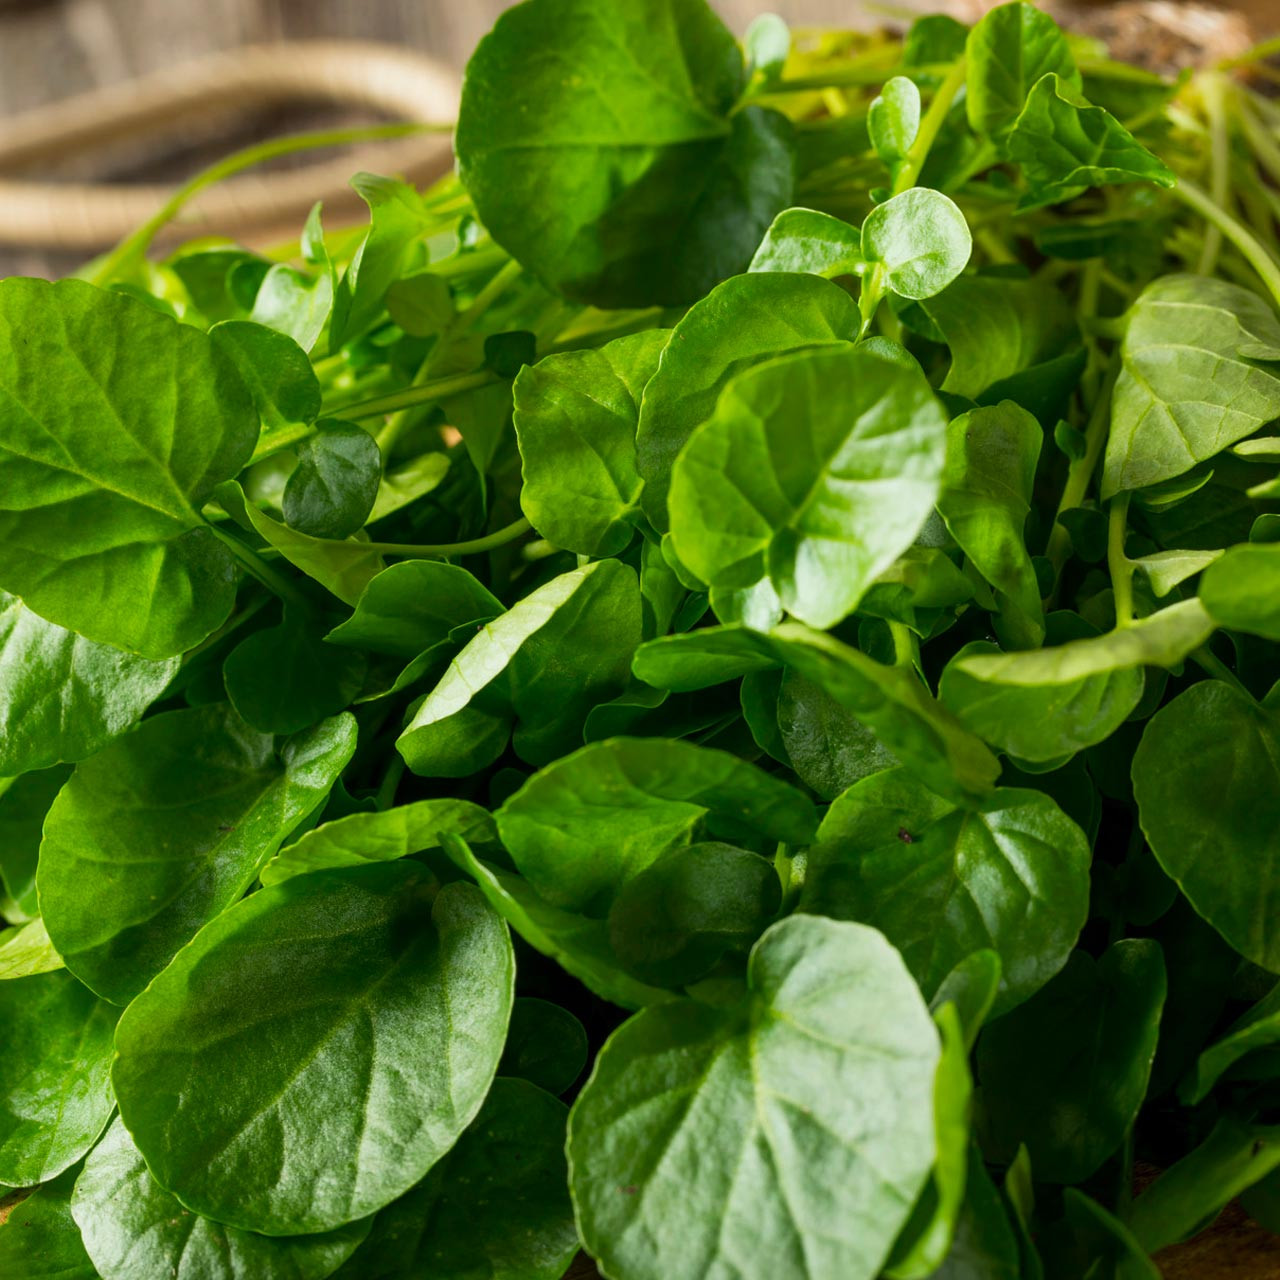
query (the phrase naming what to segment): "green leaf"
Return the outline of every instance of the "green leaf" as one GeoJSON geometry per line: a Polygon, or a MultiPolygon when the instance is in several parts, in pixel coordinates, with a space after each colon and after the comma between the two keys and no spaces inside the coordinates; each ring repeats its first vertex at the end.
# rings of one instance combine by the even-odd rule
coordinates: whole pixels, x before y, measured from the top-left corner
{"type": "Polygon", "coordinates": [[[415,657],[446,639],[456,627],[501,615],[504,606],[470,573],[461,567],[439,561],[409,560],[394,564],[372,578],[357,601],[352,617],[329,632],[325,639],[331,643],[408,659],[415,657]]]}
{"type": "Polygon", "coordinates": [[[1010,400],[998,405],[976,409],[953,420],[948,428],[946,463],[938,509],[950,533],[984,579],[997,591],[1004,628],[1011,642],[1020,648],[1034,648],[1045,637],[1040,587],[1025,542],[1024,529],[1030,510],[1043,433],[1038,421],[1010,400]]]}
{"type": "Polygon", "coordinates": [[[261,869],[260,880],[266,886],[315,871],[366,865],[370,862],[391,861],[441,846],[442,836],[449,832],[473,841],[496,841],[497,832],[489,812],[466,800],[446,798],[423,800],[385,810],[350,814],[306,832],[278,853],[261,869]]]}
{"type": "Polygon", "coordinates": [[[104,1280],[153,1280],[157,1276],[198,1275],[204,1280],[234,1280],[251,1276],[258,1280],[323,1280],[348,1258],[369,1232],[372,1222],[367,1219],[319,1236],[270,1237],[228,1226],[190,1212],[154,1180],[123,1123],[117,1118],[89,1157],[75,1185],[70,1208],[85,1248],[104,1280]]]}
{"type": "Polygon", "coordinates": [[[413,772],[432,777],[460,777],[478,771],[497,759],[511,738],[517,754],[532,764],[546,763],[581,741],[582,724],[591,707],[616,695],[625,686],[632,653],[641,636],[640,597],[635,573],[617,560],[603,560],[562,575],[540,587],[483,628],[458,655],[397,740],[399,750],[413,772]]]}
{"type": "Polygon", "coordinates": [[[316,433],[299,446],[299,462],[284,488],[282,512],[289,526],[316,538],[345,539],[362,528],[372,512],[381,480],[382,458],[377,444],[368,432],[355,424],[336,420],[320,421],[316,433]]]}
{"type": "Polygon", "coordinates": [[[455,317],[456,310],[448,279],[432,271],[424,271],[405,276],[393,282],[387,291],[385,301],[391,319],[405,332],[415,337],[434,337],[443,333],[455,317]]]}
{"type": "Polygon", "coordinates": [[[322,204],[318,203],[310,210],[301,239],[302,255],[306,263],[317,270],[313,275],[280,262],[272,266],[264,277],[255,297],[250,319],[289,336],[306,352],[311,352],[316,345],[332,312],[337,274],[326,247],[321,222],[322,204]]]}
{"type": "Polygon", "coordinates": [[[189,1208],[232,1226],[281,1236],[327,1231],[379,1210],[414,1185],[455,1142],[481,1106],[500,1056],[512,999],[513,959],[505,928],[472,887],[455,883],[437,891],[432,876],[410,863],[392,863],[316,873],[260,891],[213,920],[129,1008],[118,1026],[112,1080],[123,1119],[157,1181],[189,1208]]]}
{"type": "Polygon", "coordinates": [[[362,656],[326,643],[313,618],[286,605],[280,625],[255,632],[235,646],[224,664],[224,684],[234,710],[253,728],[273,734],[293,734],[343,710],[360,690],[367,667],[362,656]]]}
{"type": "Polygon", "coordinates": [[[774,272],[807,273],[830,278],[861,273],[863,263],[860,229],[830,215],[810,209],[797,207],[784,210],[776,216],[756,251],[749,266],[749,272],[774,272]]]}
{"type": "Polygon", "coordinates": [[[232,363],[207,335],[120,294],[101,291],[80,282],[11,278],[0,283],[0,462],[6,473],[6,504],[0,511],[0,587],[19,596],[41,617],[94,639],[155,659],[169,658],[200,642],[226,619],[233,605],[235,573],[230,557],[204,525],[200,510],[218,483],[236,474],[249,458],[258,434],[257,415],[232,363]]]}
{"type": "Polygon", "coordinates": [[[287,561],[318,582],[344,603],[354,606],[371,580],[385,567],[379,554],[359,539],[333,540],[314,538],[273,519],[246,499],[243,489],[235,481],[219,486],[217,500],[239,525],[261,537],[287,561]]]}
{"type": "Polygon", "coordinates": [[[553,1095],[563,1094],[577,1081],[588,1061],[589,1045],[586,1031],[575,1016],[559,1005],[538,998],[518,997],[514,1002],[508,1036],[498,1070],[498,1075],[521,1078],[553,1095]]]}
{"type": "Polygon", "coordinates": [[[816,627],[830,627],[851,612],[874,579],[912,542],[936,501],[945,452],[945,416],[918,367],[897,348],[864,346],[793,353],[743,373],[725,390],[712,417],[693,433],[673,468],[670,495],[673,540],[679,558],[712,587],[743,588],[767,576],[788,612],[816,627]]]}
{"type": "Polygon", "coordinates": [[[1276,933],[1269,894],[1280,873],[1280,715],[1219,680],[1197,682],[1161,710],[1149,721],[1133,760],[1133,781],[1143,830],[1164,871],[1176,881],[1197,912],[1241,954],[1272,972],[1280,971],[1280,939],[1276,933]]]}
{"type": "Polygon", "coordinates": [[[1000,138],[1013,127],[1035,85],[1052,72],[1077,90],[1082,83],[1065,36],[1052,18],[1029,3],[1009,3],[989,11],[969,33],[967,41],[967,86],[966,107],[969,123],[977,133],[1000,138]]]}
{"type": "Polygon", "coordinates": [[[373,507],[366,522],[371,524],[388,516],[441,486],[450,473],[451,465],[450,454],[443,452],[430,452],[383,472],[373,507]]]}
{"type": "Polygon", "coordinates": [[[999,1191],[992,1182],[977,1147],[969,1151],[965,1191],[965,1199],[957,1219],[955,1235],[951,1249],[941,1266],[933,1275],[932,1280],[1023,1280],[1018,1242],[999,1191]]]}
{"type": "Polygon", "coordinates": [[[1130,309],[1121,349],[1122,367],[1112,398],[1111,424],[1102,480],[1103,496],[1149,486],[1181,475],[1280,417],[1280,322],[1271,306],[1247,288],[1218,279],[1171,274],[1149,284],[1130,309]]]}
{"type": "Polygon", "coordinates": [[[77,1171],[73,1169],[43,1186],[14,1206],[0,1225],[0,1272],[9,1280],[99,1280],[99,1276],[84,1249],[80,1232],[70,1212],[70,1201],[77,1171]]]}
{"type": "Polygon", "coordinates": [[[1056,74],[1048,73],[1034,85],[1007,141],[1008,157],[1021,166],[1030,191],[1019,203],[1019,210],[1064,202],[1087,188],[1140,181],[1171,188],[1176,176],[1104,108],[1090,105],[1078,93],[1078,83],[1065,82],[1056,74]]]}
{"type": "Polygon", "coordinates": [[[113,1033],[119,1011],[95,996],[68,973],[52,972],[0,983],[0,1023],[5,1029],[5,1052],[0,1057],[0,1185],[29,1186],[52,1179],[75,1163],[91,1148],[109,1120],[114,1104],[109,1077],[113,1033]]]}
{"type": "Polygon", "coordinates": [[[743,45],[746,54],[749,74],[763,78],[766,83],[774,83],[781,75],[791,49],[791,34],[785,21],[776,14],[763,13],[752,20],[744,36],[743,45]]]}
{"type": "Polygon", "coordinates": [[[378,1215],[368,1241],[336,1275],[334,1280],[401,1280],[410,1276],[428,1276],[436,1280],[560,1280],[579,1247],[568,1195],[564,1139],[567,1110],[562,1103],[525,1081],[498,1078],[472,1124],[423,1181],[378,1215]]]}
{"type": "Polygon", "coordinates": [[[635,436],[643,390],[657,366],[670,331],[658,329],[618,338],[602,347],[552,355],[521,371],[514,388],[514,424],[522,460],[521,508],[536,530],[556,546],[594,557],[617,555],[631,542],[642,481],[637,469],[635,436]]]}
{"type": "Polygon", "coordinates": [[[237,901],[291,830],[322,801],[355,748],[356,724],[346,713],[286,741],[277,754],[272,737],[250,730],[223,704],[158,715],[80,766],[53,804],[46,821],[37,880],[44,918],[54,944],[74,974],[105,998],[127,1005],[206,922],[237,901]]]}
{"type": "Polygon", "coordinates": [[[668,530],[667,495],[672,465],[697,426],[712,415],[721,392],[733,378],[754,365],[789,352],[849,342],[859,333],[860,321],[856,304],[844,289],[814,276],[783,272],[757,272],[726,280],[687,312],[673,330],[657,370],[645,387],[636,437],[639,471],[645,483],[640,502],[649,521],[659,533],[668,530]]]}
{"type": "Polygon", "coordinates": [[[289,336],[252,321],[230,320],[214,326],[208,333],[214,344],[231,362],[251,395],[268,441],[271,432],[289,427],[312,424],[319,415],[321,407],[321,389],[306,352],[289,336]]]}
{"type": "Polygon", "coordinates": [[[1026,1000],[1063,967],[1088,917],[1090,845],[1083,832],[1045,793],[1002,787],[973,809],[961,809],[922,790],[901,768],[866,777],[836,800],[826,815],[809,860],[801,908],[836,918],[856,920],[879,929],[896,947],[926,995],[934,993],[954,968],[973,952],[988,948],[1000,957],[1002,974],[994,1012],[998,1016],[1026,1000]]]}
{"type": "Polygon", "coordinates": [[[1280,639],[1280,544],[1260,543],[1231,547],[1206,569],[1200,584],[1200,599],[1217,624],[1230,630],[1241,631],[1273,640],[1280,639]]]}
{"type": "Polygon", "coordinates": [[[180,668],[177,657],[155,662],[84,638],[43,619],[16,597],[0,591],[0,776],[12,776],[87,757],[129,728],[162,693],[180,668]]]}
{"type": "Polygon", "coordinates": [[[1200,1104],[1224,1074],[1253,1051],[1271,1048],[1280,1042],[1280,988],[1273,988],[1269,993],[1199,1055],[1192,1072],[1183,1082],[1179,1090],[1180,1098],[1189,1106],[1200,1104]]]}
{"type": "Polygon", "coordinates": [[[624,885],[666,854],[704,837],[809,844],[818,825],[813,804],[792,786],[727,753],[668,739],[619,738],[589,745],[536,773],[496,814],[499,834],[517,869],[543,898],[559,908],[595,915],[607,908],[624,885]]]}
{"type": "Polygon", "coordinates": [[[709,1274],[807,1275],[869,1280],[877,1274],[934,1162],[933,1089],[939,1050],[937,1033],[899,958],[872,929],[799,915],[771,927],[752,952],[749,999],[742,1007],[714,1008],[686,1000],[647,1009],[623,1025],[608,1041],[570,1116],[569,1148],[571,1186],[584,1242],[609,1274],[700,1280],[709,1274]]]}
{"type": "Polygon", "coordinates": [[[774,215],[791,203],[794,163],[790,123],[778,113],[758,106],[737,107],[747,75],[735,39],[703,0],[531,0],[505,13],[468,62],[456,136],[460,174],[489,233],[555,292],[605,308],[690,303],[745,266],[774,215]],[[565,74],[565,67],[589,68],[588,84],[565,74]]]}
{"type": "Polygon", "coordinates": [[[921,100],[919,90],[913,80],[903,76],[896,76],[886,81],[880,94],[871,103],[868,114],[868,123],[871,140],[877,154],[888,166],[892,174],[906,156],[919,131],[921,112],[921,100]]]}
{"type": "Polygon", "coordinates": [[[772,669],[782,662],[763,634],[742,624],[729,624],[655,639],[642,644],[633,656],[632,669],[637,678],[659,689],[686,692],[699,690],[752,673],[772,669]]]}
{"type": "Polygon", "coordinates": [[[42,920],[37,918],[18,928],[0,932],[0,980],[8,981],[56,971],[65,967],[61,958],[52,946],[42,920]]]}
{"type": "Polygon", "coordinates": [[[968,264],[973,244],[965,217],[950,198],[930,188],[916,186],[875,207],[863,223],[861,239],[862,251],[866,261],[883,267],[889,289],[900,297],[918,300],[933,297],[947,287],[968,264]]]}
{"type": "Polygon", "coordinates": [[[988,1027],[978,1042],[977,1061],[981,1086],[983,1147],[989,1159],[1011,1159],[1020,1143],[1027,1145],[1038,1180],[1069,1183],[1085,1180],[1120,1146],[1145,1097],[1166,993],[1165,968],[1159,944],[1149,939],[1126,939],[1112,945],[1097,962],[1083,952],[1074,952],[1063,971],[1023,1006],[988,1027]]]}
{"type": "Polygon", "coordinates": [[[28,918],[39,913],[35,882],[44,819],[54,799],[71,774],[71,768],[62,765],[13,778],[0,778],[0,887],[21,913],[28,918]]]}
{"type": "Polygon", "coordinates": [[[1150,587],[1156,597],[1161,598],[1169,594],[1174,588],[1207,568],[1225,553],[1220,549],[1203,551],[1173,550],[1157,552],[1134,559],[1132,563],[1143,572],[1150,587]]]}

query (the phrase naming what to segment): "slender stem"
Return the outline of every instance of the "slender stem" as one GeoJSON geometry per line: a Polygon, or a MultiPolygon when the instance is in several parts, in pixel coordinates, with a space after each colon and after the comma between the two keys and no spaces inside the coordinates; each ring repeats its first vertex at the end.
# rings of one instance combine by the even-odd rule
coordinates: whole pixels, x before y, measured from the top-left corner
{"type": "Polygon", "coordinates": [[[247,572],[285,602],[309,612],[311,608],[310,601],[286,578],[277,572],[259,555],[219,525],[208,523],[207,527],[232,553],[241,563],[247,572]]]}
{"type": "Polygon", "coordinates": [[[1216,69],[1225,71],[1268,59],[1274,56],[1280,55],[1280,36],[1275,36],[1257,44],[1242,54],[1218,63],[1216,69]]]}
{"type": "Polygon", "coordinates": [[[1248,261],[1276,301],[1280,306],[1280,264],[1262,243],[1239,221],[1212,201],[1204,191],[1186,179],[1180,179],[1170,193],[1203,217],[1213,226],[1217,227],[1248,261]]]}
{"type": "Polygon", "coordinates": [[[819,91],[831,88],[850,88],[878,86],[896,75],[906,75],[916,79],[942,75],[950,69],[948,64],[926,64],[915,66],[906,66],[897,61],[887,64],[883,61],[877,65],[873,63],[830,68],[810,75],[787,78],[762,86],[756,97],[767,97],[782,93],[819,91]]]}
{"type": "Polygon", "coordinates": [[[397,790],[406,768],[406,762],[397,752],[393,755],[377,792],[376,803],[379,810],[386,810],[393,807],[397,790]]]}
{"type": "Polygon", "coordinates": [[[457,316],[452,327],[455,333],[464,330],[488,308],[523,272],[523,267],[515,259],[509,259],[479,291],[468,307],[457,316]]]}
{"type": "Polygon", "coordinates": [[[1257,700],[1229,667],[1213,654],[1207,644],[1190,653],[1191,659],[1209,675],[1230,685],[1256,705],[1257,700]]]}
{"type": "Polygon", "coordinates": [[[279,157],[303,151],[358,142],[407,136],[428,132],[448,132],[453,126],[412,123],[400,123],[313,132],[274,139],[248,147],[221,160],[197,174],[179,187],[164,205],[149,219],[89,268],[84,278],[94,284],[105,284],[130,260],[145,253],[157,233],[180,212],[189,201],[206,188],[240,172],[279,157]]]}
{"type": "Polygon", "coordinates": [[[889,620],[888,625],[894,648],[894,665],[899,667],[910,668],[914,666],[915,658],[915,648],[910,630],[906,625],[900,622],[889,620]]]}
{"type": "Polygon", "coordinates": [[[372,542],[364,544],[369,550],[379,554],[413,558],[445,558],[482,553],[493,550],[516,540],[532,528],[527,518],[522,517],[503,528],[480,538],[452,544],[424,545],[372,542]]]}
{"type": "MultiPolygon", "coordinates": [[[[1221,76],[1210,73],[1204,76],[1202,91],[1209,129],[1210,184],[1211,198],[1220,209],[1227,211],[1230,198],[1230,141],[1227,119],[1225,82],[1221,76]]],[[[1211,223],[1207,230],[1197,271],[1201,275],[1212,275],[1222,246],[1223,233],[1219,225],[1211,223]]]]}
{"type": "Polygon", "coordinates": [[[1107,557],[1114,595],[1117,628],[1121,629],[1132,625],[1134,618],[1133,584],[1134,566],[1124,553],[1124,545],[1130,496],[1127,491],[1115,496],[1110,502],[1107,557]]]}
{"type": "Polygon", "coordinates": [[[375,417],[421,405],[433,403],[448,396],[499,382],[500,378],[487,369],[469,373],[454,375],[429,381],[374,399],[333,409],[333,413],[350,420],[375,417]]]}

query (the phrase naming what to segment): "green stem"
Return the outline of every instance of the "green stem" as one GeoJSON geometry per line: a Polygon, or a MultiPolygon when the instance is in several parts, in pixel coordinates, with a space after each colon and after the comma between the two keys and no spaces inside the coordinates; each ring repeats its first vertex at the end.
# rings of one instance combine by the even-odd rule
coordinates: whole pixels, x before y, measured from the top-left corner
{"type": "Polygon", "coordinates": [[[1245,66],[1280,55],[1280,36],[1274,36],[1255,45],[1244,53],[1233,58],[1219,62],[1216,69],[1223,71],[1245,66]]]}
{"type": "Polygon", "coordinates": [[[910,629],[903,623],[891,620],[888,624],[894,648],[894,666],[911,669],[914,665],[915,659],[915,648],[910,629]]]}
{"type": "Polygon", "coordinates": [[[1240,252],[1250,264],[1280,306],[1280,265],[1264,245],[1237,219],[1213,202],[1203,190],[1186,179],[1180,179],[1170,193],[1199,214],[1220,231],[1240,252]]]}
{"type": "Polygon", "coordinates": [[[882,62],[878,64],[836,66],[812,75],[787,78],[761,86],[755,97],[766,98],[777,94],[820,91],[826,89],[869,87],[878,86],[897,75],[905,75],[917,79],[943,75],[950,69],[948,64],[928,64],[916,66],[907,66],[897,62],[887,65],[882,62]]]}
{"type": "Polygon", "coordinates": [[[424,382],[385,396],[334,409],[333,413],[349,420],[375,417],[434,402],[452,395],[497,383],[502,380],[487,369],[469,373],[454,375],[424,382]]]}
{"type": "Polygon", "coordinates": [[[452,544],[424,545],[372,542],[364,544],[369,550],[379,554],[413,558],[449,558],[491,551],[516,540],[532,528],[527,518],[522,517],[503,528],[480,538],[452,544]]]}
{"type": "Polygon", "coordinates": [[[311,603],[288,579],[278,573],[257,553],[217,524],[207,523],[207,527],[232,553],[240,562],[248,573],[255,578],[283,601],[310,613],[311,603]]]}
{"type": "Polygon", "coordinates": [[[400,123],[312,132],[274,139],[248,147],[221,160],[197,174],[179,187],[164,205],[149,219],[90,267],[82,277],[92,284],[102,285],[109,281],[131,260],[144,254],[159,231],[178,214],[187,203],[203,190],[229,177],[273,159],[303,151],[358,142],[409,136],[426,132],[449,132],[453,126],[412,123],[400,123]]]}
{"type": "Polygon", "coordinates": [[[1257,700],[1243,684],[1231,669],[1211,652],[1207,644],[1189,654],[1191,658],[1207,674],[1230,685],[1256,705],[1257,700]]]}
{"type": "MultiPolygon", "coordinates": [[[[1211,199],[1221,209],[1227,212],[1230,196],[1230,141],[1227,119],[1225,82],[1221,76],[1210,73],[1203,77],[1202,91],[1209,129],[1210,185],[1211,199]]],[[[1223,232],[1218,224],[1209,224],[1196,273],[1203,275],[1212,275],[1222,246],[1223,232]]]]}
{"type": "Polygon", "coordinates": [[[1127,491],[1115,496],[1110,502],[1109,513],[1107,560],[1113,588],[1117,630],[1133,625],[1134,617],[1133,583],[1134,565],[1125,555],[1124,546],[1130,495],[1127,491]]]}
{"type": "Polygon", "coordinates": [[[406,769],[405,760],[397,752],[392,757],[376,795],[376,803],[379,810],[386,810],[393,807],[397,789],[406,769]]]}

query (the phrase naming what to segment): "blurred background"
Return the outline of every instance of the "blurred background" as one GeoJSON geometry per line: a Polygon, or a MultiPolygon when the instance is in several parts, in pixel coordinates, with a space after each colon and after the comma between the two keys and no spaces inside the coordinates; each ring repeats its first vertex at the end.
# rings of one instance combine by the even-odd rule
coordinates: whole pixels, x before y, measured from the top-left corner
{"type": "MultiPolygon", "coordinates": [[[[508,0],[0,0],[0,274],[49,274],[67,270],[148,215],[167,186],[236,146],[298,129],[402,119],[452,119],[458,71],[508,0]]],[[[1240,0],[1228,8],[1198,0],[1041,0],[1056,17],[1109,41],[1118,56],[1170,69],[1184,62],[1227,56],[1280,31],[1280,0],[1240,0]]],[[[317,194],[326,193],[326,213],[337,219],[352,210],[339,191],[354,166],[427,179],[449,164],[446,143],[420,139],[363,152],[355,166],[348,154],[308,157],[292,191],[274,175],[243,179],[206,206],[206,222],[186,225],[185,233],[215,229],[263,245],[298,221],[317,194]]],[[[987,0],[938,0],[938,4],[890,5],[858,0],[712,0],[739,33],[760,11],[777,11],[791,24],[857,27],[906,23],[915,9],[946,8],[964,20],[977,18],[987,0]]]]}

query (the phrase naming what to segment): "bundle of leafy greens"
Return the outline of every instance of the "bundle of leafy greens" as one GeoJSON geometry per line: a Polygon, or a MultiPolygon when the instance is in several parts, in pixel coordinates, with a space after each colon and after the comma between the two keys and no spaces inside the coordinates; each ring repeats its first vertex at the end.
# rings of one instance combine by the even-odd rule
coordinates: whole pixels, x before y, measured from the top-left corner
{"type": "Polygon", "coordinates": [[[1224,67],[1173,83],[1109,60],[1025,3],[997,8],[974,27],[926,16],[903,36],[791,35],[764,17],[740,47],[702,0],[530,0],[507,12],[470,61],[456,133],[458,173],[428,190],[361,174],[368,227],[326,233],[317,207],[298,242],[267,256],[214,240],[151,256],[154,233],[206,182],[318,137],[253,149],[192,182],[150,225],[73,280],[0,282],[0,874],[0,1183],[16,1189],[0,1242],[5,1279],[556,1280],[584,1247],[614,1280],[1155,1277],[1151,1254],[1204,1228],[1233,1197],[1280,1231],[1280,256],[1280,108],[1224,67]]]}

